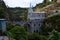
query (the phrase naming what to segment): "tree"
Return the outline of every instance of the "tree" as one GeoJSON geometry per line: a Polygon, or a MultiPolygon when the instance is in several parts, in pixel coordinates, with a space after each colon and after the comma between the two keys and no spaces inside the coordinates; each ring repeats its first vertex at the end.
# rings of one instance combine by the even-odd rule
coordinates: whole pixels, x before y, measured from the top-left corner
{"type": "Polygon", "coordinates": [[[0,18],[4,18],[3,13],[4,8],[0,3],[0,18]]]}
{"type": "Polygon", "coordinates": [[[11,40],[12,37],[13,40],[13,36],[11,32],[9,31],[5,31],[3,34],[3,36],[8,36],[9,38],[9,40],[11,40]]]}
{"type": "Polygon", "coordinates": [[[28,35],[28,40],[47,40],[47,38],[45,36],[34,33],[30,35],[28,35]]]}
{"type": "Polygon", "coordinates": [[[6,23],[7,29],[8,31],[12,29],[13,28],[15,27],[9,22],[6,23]]]}
{"type": "Polygon", "coordinates": [[[60,40],[60,36],[59,32],[58,32],[55,30],[53,30],[50,35],[49,38],[49,40],[60,40]]]}
{"type": "Polygon", "coordinates": [[[51,28],[56,29],[58,31],[60,31],[60,15],[56,15],[56,16],[51,17],[47,19],[46,20],[47,25],[49,25],[50,23],[51,28]],[[52,26],[52,24],[53,24],[53,25],[52,26]]]}
{"type": "Polygon", "coordinates": [[[54,29],[58,31],[60,31],[60,15],[57,15],[46,19],[45,21],[45,25],[43,25],[40,29],[40,34],[45,35],[46,35],[46,36],[50,34],[50,32],[54,29]]]}
{"type": "Polygon", "coordinates": [[[57,2],[57,0],[52,0],[52,2],[57,2]]]}
{"type": "Polygon", "coordinates": [[[0,18],[4,18],[7,19],[7,10],[8,10],[6,5],[3,0],[0,0],[0,18]]]}
{"type": "Polygon", "coordinates": [[[9,31],[12,33],[14,39],[19,40],[26,40],[27,36],[27,34],[24,28],[25,27],[15,26],[14,28],[9,31]]]}
{"type": "Polygon", "coordinates": [[[44,0],[43,3],[48,3],[50,1],[48,0],[44,0]]]}

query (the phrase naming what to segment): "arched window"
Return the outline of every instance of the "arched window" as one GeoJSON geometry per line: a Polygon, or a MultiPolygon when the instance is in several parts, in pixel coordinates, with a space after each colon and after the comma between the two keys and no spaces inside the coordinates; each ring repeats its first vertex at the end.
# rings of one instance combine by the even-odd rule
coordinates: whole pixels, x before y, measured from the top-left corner
{"type": "Polygon", "coordinates": [[[34,31],[35,33],[35,30],[34,31]]]}
{"type": "Polygon", "coordinates": [[[39,26],[41,25],[39,24],[38,24],[39,26]]]}
{"type": "Polygon", "coordinates": [[[36,26],[36,24],[33,25],[36,26]]]}
{"type": "Polygon", "coordinates": [[[30,26],[30,24],[26,24],[28,25],[29,28],[30,26]]]}

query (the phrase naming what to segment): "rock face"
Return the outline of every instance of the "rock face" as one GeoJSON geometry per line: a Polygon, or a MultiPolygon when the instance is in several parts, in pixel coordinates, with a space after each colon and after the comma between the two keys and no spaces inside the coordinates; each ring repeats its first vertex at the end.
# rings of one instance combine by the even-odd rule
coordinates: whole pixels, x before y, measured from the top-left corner
{"type": "Polygon", "coordinates": [[[60,0],[57,0],[57,3],[60,3],[60,0]]]}

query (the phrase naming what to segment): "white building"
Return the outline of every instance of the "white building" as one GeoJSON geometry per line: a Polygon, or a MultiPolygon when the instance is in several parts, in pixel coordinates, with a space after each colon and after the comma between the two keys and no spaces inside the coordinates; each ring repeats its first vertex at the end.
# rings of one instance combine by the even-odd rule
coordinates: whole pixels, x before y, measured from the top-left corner
{"type": "Polygon", "coordinates": [[[40,31],[38,31],[39,29],[42,25],[45,18],[45,12],[34,12],[31,6],[28,10],[28,19],[27,17],[28,23],[28,28],[27,28],[29,33],[38,32],[40,31]]]}

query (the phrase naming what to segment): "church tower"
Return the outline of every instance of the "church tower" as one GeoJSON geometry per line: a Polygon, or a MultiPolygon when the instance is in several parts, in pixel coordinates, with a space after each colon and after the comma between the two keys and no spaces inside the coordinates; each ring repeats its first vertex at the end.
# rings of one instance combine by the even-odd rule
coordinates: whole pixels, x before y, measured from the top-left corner
{"type": "Polygon", "coordinates": [[[29,13],[33,12],[33,9],[31,8],[33,8],[31,4],[30,5],[30,6],[28,10],[28,14],[29,13]]]}
{"type": "Polygon", "coordinates": [[[33,10],[31,4],[30,5],[30,6],[28,10],[28,20],[30,18],[33,12],[33,10]]]}

